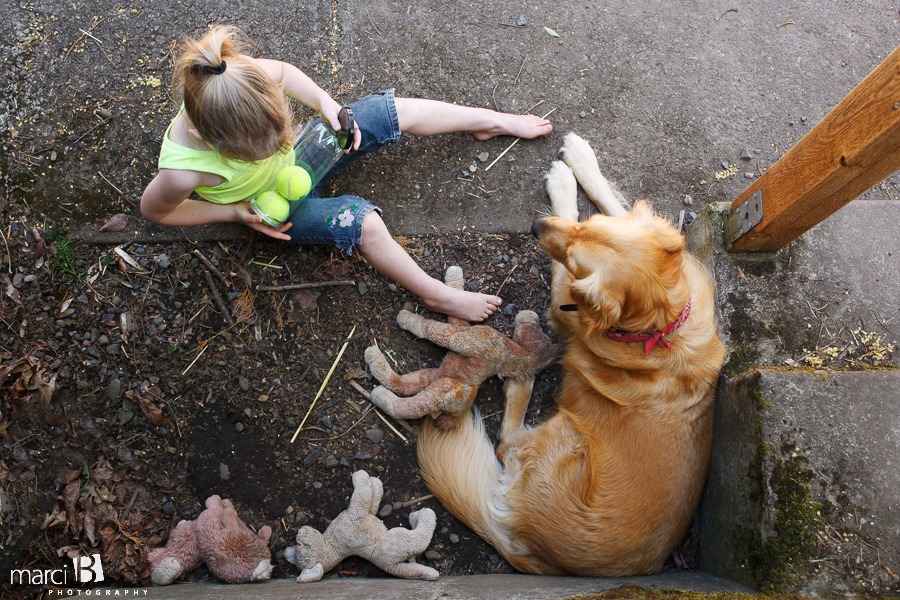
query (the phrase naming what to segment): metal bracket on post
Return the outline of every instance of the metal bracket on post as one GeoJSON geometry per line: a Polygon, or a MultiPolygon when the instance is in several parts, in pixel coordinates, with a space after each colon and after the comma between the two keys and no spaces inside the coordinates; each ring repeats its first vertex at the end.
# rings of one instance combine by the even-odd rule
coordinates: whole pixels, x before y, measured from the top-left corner
{"type": "Polygon", "coordinates": [[[737,208],[730,208],[728,212],[724,214],[725,221],[724,226],[725,232],[725,246],[728,251],[734,250],[734,242],[761,222],[763,218],[763,207],[762,194],[761,190],[757,190],[754,194],[737,208]]]}

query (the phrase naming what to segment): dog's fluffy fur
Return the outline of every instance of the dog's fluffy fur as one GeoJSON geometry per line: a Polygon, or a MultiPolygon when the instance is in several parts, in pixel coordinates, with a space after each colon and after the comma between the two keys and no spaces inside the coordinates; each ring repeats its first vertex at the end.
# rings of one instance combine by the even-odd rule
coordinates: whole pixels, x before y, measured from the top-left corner
{"type": "Polygon", "coordinates": [[[601,174],[591,147],[577,135],[567,135],[562,150],[565,163],[555,161],[546,179],[554,217],[537,221],[533,230],[543,250],[553,258],[551,318],[558,333],[568,342],[563,361],[565,372],[554,415],[535,429],[522,426],[532,382],[508,381],[500,447],[495,453],[476,411],[463,418],[459,428],[444,433],[426,421],[417,449],[424,480],[443,505],[497,549],[516,569],[530,573],[617,576],[656,573],[688,529],[700,498],[709,465],[715,385],[726,352],[717,335],[713,282],[702,264],[683,251],[684,239],[668,221],[654,215],[648,204],[639,201],[631,212],[620,203],[601,174]],[[643,342],[617,342],[603,335],[608,328],[635,332],[662,331],[677,318],[691,297],[690,317],[667,337],[671,350],[658,345],[646,356],[643,342]],[[578,223],[576,177],[591,198],[605,214],[578,223]],[[560,306],[574,304],[577,311],[560,311],[560,306]]]}

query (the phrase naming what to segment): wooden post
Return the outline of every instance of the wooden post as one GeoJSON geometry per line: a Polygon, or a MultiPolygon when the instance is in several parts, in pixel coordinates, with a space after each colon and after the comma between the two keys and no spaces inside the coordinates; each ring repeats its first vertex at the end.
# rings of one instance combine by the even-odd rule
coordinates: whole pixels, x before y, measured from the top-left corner
{"type": "Polygon", "coordinates": [[[731,204],[733,213],[747,203],[751,204],[760,198],[751,198],[760,191],[764,217],[757,223],[751,217],[746,232],[729,246],[726,226],[726,247],[733,252],[777,251],[900,168],[900,47],[898,47],[795,145],[731,204]]]}

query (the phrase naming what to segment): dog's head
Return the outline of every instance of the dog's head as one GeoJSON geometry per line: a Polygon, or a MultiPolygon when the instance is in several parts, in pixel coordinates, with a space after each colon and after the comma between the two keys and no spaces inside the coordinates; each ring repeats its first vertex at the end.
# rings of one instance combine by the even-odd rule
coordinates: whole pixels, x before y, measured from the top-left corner
{"type": "MultiPolygon", "coordinates": [[[[684,286],[682,267],[684,239],[668,221],[654,214],[648,202],[639,201],[627,218],[598,215],[578,223],[555,217],[538,219],[531,228],[542,249],[552,258],[565,267],[569,277],[567,291],[577,308],[579,319],[587,335],[613,328],[634,331],[653,331],[663,329],[677,317],[684,306],[673,302],[673,297],[683,296],[684,286]]],[[[557,297],[553,303],[568,304],[566,297],[557,297]]],[[[554,294],[565,293],[554,288],[554,294]]]]}

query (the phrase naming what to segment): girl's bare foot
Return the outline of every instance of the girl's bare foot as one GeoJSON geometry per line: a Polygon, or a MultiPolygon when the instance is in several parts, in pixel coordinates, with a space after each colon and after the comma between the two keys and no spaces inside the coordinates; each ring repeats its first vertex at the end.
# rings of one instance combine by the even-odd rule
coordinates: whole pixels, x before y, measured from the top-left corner
{"type": "Polygon", "coordinates": [[[470,322],[481,322],[497,310],[502,302],[500,298],[496,296],[465,291],[442,285],[439,295],[432,299],[422,296],[422,301],[429,310],[460,318],[470,322]]]}
{"type": "Polygon", "coordinates": [[[499,135],[509,135],[526,139],[530,139],[545,135],[552,131],[552,125],[549,120],[532,115],[516,115],[504,113],[496,113],[495,122],[492,126],[480,131],[473,131],[474,137],[478,140],[483,141],[499,135]]]}

